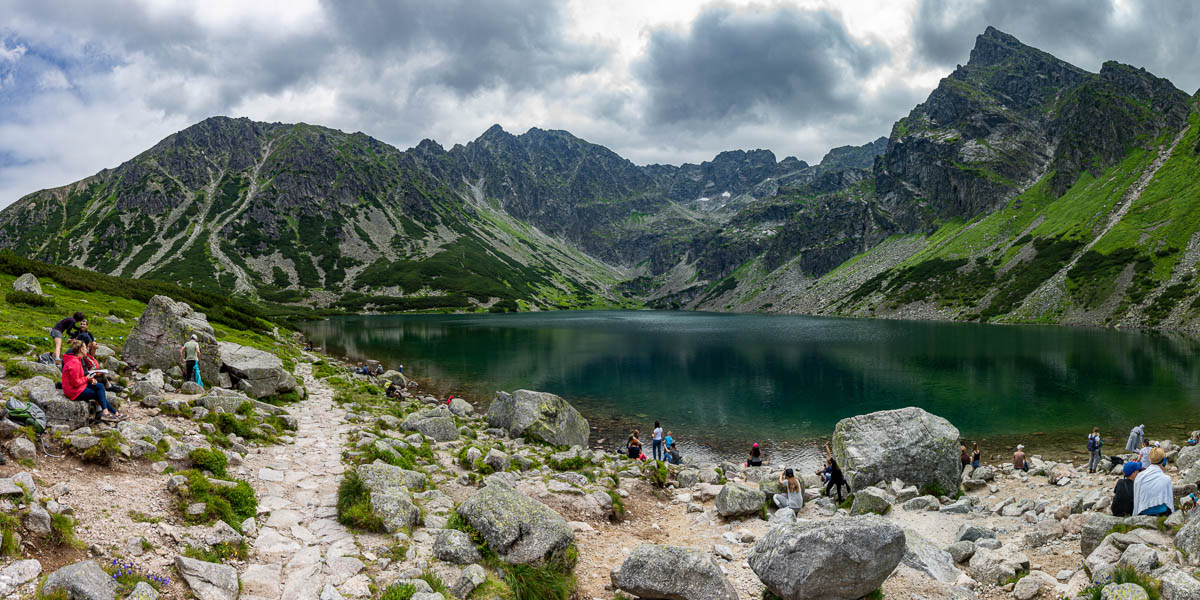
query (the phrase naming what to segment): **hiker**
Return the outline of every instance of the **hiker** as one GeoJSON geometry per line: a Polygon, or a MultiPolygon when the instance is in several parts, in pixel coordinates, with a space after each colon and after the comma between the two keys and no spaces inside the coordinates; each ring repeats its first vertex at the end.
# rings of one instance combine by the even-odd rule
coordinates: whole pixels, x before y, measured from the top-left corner
{"type": "Polygon", "coordinates": [[[93,341],[85,346],[86,351],[81,360],[85,374],[94,377],[96,381],[105,387],[107,393],[111,394],[120,393],[124,391],[123,387],[112,382],[108,378],[107,371],[103,370],[96,356],[99,344],[93,341]]]}
{"type": "Polygon", "coordinates": [[[1088,436],[1087,447],[1090,456],[1088,466],[1088,473],[1096,473],[1098,469],[1101,458],[1101,447],[1103,443],[1100,436],[1098,427],[1094,427],[1092,433],[1088,436]]]}
{"type": "Polygon", "coordinates": [[[638,438],[640,432],[636,428],[631,434],[627,442],[627,457],[634,459],[638,459],[642,456],[640,440],[638,438]]]}
{"type": "Polygon", "coordinates": [[[63,318],[54,325],[50,330],[50,335],[54,342],[55,347],[54,352],[54,358],[56,362],[61,361],[62,354],[61,349],[64,335],[72,337],[78,333],[77,323],[87,320],[82,312],[77,311],[70,317],[63,318]]]}
{"type": "Polygon", "coordinates": [[[1200,432],[1193,432],[1189,438],[1186,442],[1189,445],[1197,445],[1200,441],[1200,432]]]}
{"type": "Polygon", "coordinates": [[[1111,506],[1111,511],[1114,516],[1123,517],[1128,517],[1133,515],[1135,478],[1142,468],[1139,462],[1127,462],[1123,468],[1123,477],[1117,483],[1114,489],[1114,494],[1111,506]]]}
{"type": "Polygon", "coordinates": [[[665,435],[663,445],[664,443],[664,448],[668,449],[675,444],[672,432],[668,431],[665,435]]]}
{"type": "Polygon", "coordinates": [[[200,356],[200,348],[197,335],[192,334],[189,340],[180,348],[179,352],[181,359],[185,364],[184,371],[184,377],[185,381],[197,382],[198,363],[200,356]]]}
{"type": "MultiPolygon", "coordinates": [[[[823,484],[828,482],[830,478],[832,470],[831,460],[827,458],[824,464],[823,469],[816,471],[816,475],[820,478],[821,483],[823,484]]],[[[964,450],[965,453],[965,447],[964,450]]]]}
{"type": "Polygon", "coordinates": [[[401,397],[399,388],[395,384],[394,382],[389,382],[385,392],[385,396],[391,398],[397,398],[397,399],[401,397]]]}
{"type": "Polygon", "coordinates": [[[83,343],[77,340],[72,340],[70,349],[63,357],[64,363],[62,381],[64,396],[71,400],[86,401],[94,400],[98,402],[101,408],[109,414],[111,420],[120,420],[125,418],[108,402],[104,386],[98,383],[95,378],[86,376],[83,371],[81,356],[85,352],[83,343]]]}
{"type": "Polygon", "coordinates": [[[665,454],[663,443],[663,430],[659,421],[654,421],[654,428],[652,431],[652,456],[655,461],[662,460],[665,454]]]}
{"type": "Polygon", "coordinates": [[[397,369],[397,372],[402,375],[403,375],[403,371],[404,367],[403,364],[400,364],[397,369]]]}
{"type": "Polygon", "coordinates": [[[1137,452],[1143,469],[1149,468],[1150,464],[1151,442],[1152,441],[1143,439],[1142,442],[1142,447],[1137,452]]]}
{"type": "Polygon", "coordinates": [[[81,341],[86,345],[94,342],[96,340],[89,330],[87,320],[82,320],[77,325],[78,330],[72,337],[72,339],[77,339],[81,341]]]}
{"type": "Polygon", "coordinates": [[[965,445],[960,445],[960,455],[961,467],[960,476],[971,464],[971,460],[965,445]]]}
{"type": "Polygon", "coordinates": [[[678,465],[682,465],[682,457],[675,443],[670,443],[668,447],[668,459],[671,464],[678,465]]]}
{"type": "Polygon", "coordinates": [[[979,468],[981,465],[981,453],[978,446],[978,444],[976,441],[973,445],[973,449],[971,455],[971,466],[974,468],[979,468]]]}
{"type": "Polygon", "coordinates": [[[1153,448],[1149,454],[1150,465],[1142,470],[1134,480],[1134,504],[1133,515],[1161,516],[1170,515],[1174,504],[1173,488],[1171,479],[1163,471],[1162,466],[1164,462],[1165,452],[1160,448],[1153,448]]]}
{"type": "Polygon", "coordinates": [[[763,465],[763,461],[759,444],[754,442],[749,457],[745,464],[746,467],[759,467],[763,465]]]}
{"type": "Polygon", "coordinates": [[[1024,450],[1024,445],[1018,444],[1013,455],[1013,466],[1015,470],[1021,470],[1027,473],[1029,469],[1024,450]]]}
{"type": "Polygon", "coordinates": [[[789,508],[799,511],[803,506],[803,491],[802,484],[796,476],[792,468],[786,468],[780,474],[778,480],[779,485],[784,488],[784,493],[774,494],[772,499],[777,508],[789,508]]]}
{"type": "Polygon", "coordinates": [[[1144,423],[1133,428],[1130,433],[1126,448],[1127,451],[1133,453],[1138,453],[1143,444],[1144,432],[1144,423]]]}
{"type": "Polygon", "coordinates": [[[850,488],[844,477],[844,475],[832,455],[828,442],[826,442],[825,447],[827,454],[830,467],[830,476],[825,487],[825,494],[827,497],[831,496],[832,490],[836,486],[838,503],[842,503],[842,493],[841,489],[844,485],[849,493],[850,488]]]}

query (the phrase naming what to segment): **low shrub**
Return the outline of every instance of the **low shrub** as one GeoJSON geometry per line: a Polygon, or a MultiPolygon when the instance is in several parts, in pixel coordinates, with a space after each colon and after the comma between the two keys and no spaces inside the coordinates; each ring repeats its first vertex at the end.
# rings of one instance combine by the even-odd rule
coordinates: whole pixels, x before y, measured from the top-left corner
{"type": "Polygon", "coordinates": [[[109,465],[119,456],[121,456],[120,443],[121,435],[115,432],[110,432],[99,439],[98,443],[87,449],[82,452],[81,457],[82,461],[88,463],[102,465],[109,465]]]}
{"type": "Polygon", "coordinates": [[[575,471],[586,467],[590,465],[590,461],[581,457],[574,457],[562,460],[556,460],[552,458],[548,459],[546,464],[556,471],[575,471]]]}
{"type": "Polygon", "coordinates": [[[0,349],[16,354],[24,354],[30,350],[30,345],[18,339],[6,337],[0,337],[0,349]]]}
{"type": "Polygon", "coordinates": [[[0,558],[7,557],[17,557],[20,553],[20,549],[17,542],[16,533],[19,526],[19,520],[14,516],[0,512],[0,558]]]}
{"type": "Polygon", "coordinates": [[[248,559],[248,546],[244,540],[236,544],[224,542],[207,547],[188,546],[182,554],[186,557],[214,563],[224,563],[231,560],[242,561],[248,559]]]}
{"type": "Polygon", "coordinates": [[[67,546],[77,549],[82,549],[86,547],[86,544],[76,536],[75,531],[76,522],[71,516],[63,514],[51,514],[51,528],[50,541],[56,546],[67,546]]]}
{"type": "Polygon", "coordinates": [[[626,510],[622,498],[616,490],[609,489],[607,492],[612,502],[613,510],[613,520],[618,521],[623,521],[626,514],[626,510]]]}
{"type": "Polygon", "coordinates": [[[355,470],[347,470],[338,488],[337,513],[338,521],[347,527],[351,527],[371,532],[382,532],[386,531],[383,521],[373,512],[370,500],[370,493],[355,470]]]}
{"type": "Polygon", "coordinates": [[[380,600],[410,600],[418,591],[414,585],[410,584],[392,584],[386,588],[380,600]]]}
{"type": "Polygon", "coordinates": [[[56,304],[54,298],[33,293],[13,290],[8,292],[5,297],[6,301],[10,304],[20,304],[32,307],[54,307],[56,304]]]}
{"type": "Polygon", "coordinates": [[[219,486],[212,483],[201,472],[194,470],[188,470],[181,473],[188,479],[188,492],[186,496],[181,496],[179,502],[181,512],[186,513],[187,504],[202,503],[206,505],[206,512],[197,516],[187,515],[186,520],[194,523],[198,522],[206,524],[216,520],[224,521],[236,530],[241,532],[241,523],[257,514],[257,501],[252,487],[245,481],[237,480],[234,487],[219,486]]]}
{"type": "Polygon", "coordinates": [[[201,448],[193,449],[188,458],[194,463],[197,468],[203,471],[209,471],[215,476],[223,478],[227,475],[227,470],[228,460],[226,455],[219,450],[210,450],[201,448]]]}

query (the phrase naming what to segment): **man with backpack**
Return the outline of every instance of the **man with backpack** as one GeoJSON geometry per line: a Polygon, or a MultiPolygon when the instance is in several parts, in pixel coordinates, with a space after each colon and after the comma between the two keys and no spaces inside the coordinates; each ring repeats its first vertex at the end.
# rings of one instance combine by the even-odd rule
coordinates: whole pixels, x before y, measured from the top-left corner
{"type": "Polygon", "coordinates": [[[1088,436],[1087,447],[1090,456],[1088,466],[1088,473],[1096,473],[1099,467],[1101,456],[1101,448],[1103,443],[1099,436],[1099,427],[1094,427],[1092,433],[1088,436]]]}
{"type": "Polygon", "coordinates": [[[185,365],[184,372],[184,377],[185,381],[197,382],[198,363],[200,356],[200,349],[197,336],[192,334],[191,339],[184,344],[180,349],[180,356],[185,365]]]}

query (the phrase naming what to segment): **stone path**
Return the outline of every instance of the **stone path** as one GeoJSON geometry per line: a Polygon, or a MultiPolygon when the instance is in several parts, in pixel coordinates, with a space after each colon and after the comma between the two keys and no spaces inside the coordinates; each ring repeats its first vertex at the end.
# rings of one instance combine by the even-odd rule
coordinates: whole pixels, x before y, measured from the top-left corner
{"type": "Polygon", "coordinates": [[[309,398],[289,408],[299,420],[294,444],[265,448],[262,452],[248,455],[246,461],[250,482],[257,492],[260,529],[251,549],[249,563],[241,574],[243,600],[273,600],[336,599],[340,593],[346,597],[368,597],[370,580],[364,569],[354,535],[336,521],[337,488],[344,470],[342,459],[343,439],[350,428],[344,421],[345,412],[334,406],[332,389],[312,377],[311,363],[297,364],[296,374],[306,387],[309,398]]]}

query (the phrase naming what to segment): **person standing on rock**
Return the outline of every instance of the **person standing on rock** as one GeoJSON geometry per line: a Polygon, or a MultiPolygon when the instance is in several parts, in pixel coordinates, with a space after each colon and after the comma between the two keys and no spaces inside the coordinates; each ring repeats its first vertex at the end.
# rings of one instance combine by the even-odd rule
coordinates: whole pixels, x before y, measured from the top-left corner
{"type": "Polygon", "coordinates": [[[1161,448],[1153,448],[1149,454],[1150,466],[1145,468],[1139,473],[1134,481],[1134,501],[1133,514],[1141,516],[1163,516],[1171,514],[1174,504],[1173,488],[1171,479],[1162,470],[1165,454],[1161,448]]]}
{"type": "Polygon", "coordinates": [[[1144,424],[1140,424],[1132,429],[1127,443],[1126,450],[1133,453],[1138,453],[1143,444],[1144,432],[1144,424]]]}
{"type": "Polygon", "coordinates": [[[663,444],[663,429],[661,426],[659,421],[654,421],[654,428],[652,431],[652,454],[653,460],[658,461],[663,460],[665,454],[663,444]]]}
{"type": "Polygon", "coordinates": [[[1134,505],[1134,493],[1135,479],[1141,468],[1140,462],[1131,462],[1125,463],[1123,469],[1124,477],[1118,481],[1114,490],[1114,495],[1111,506],[1111,511],[1114,516],[1121,517],[1132,517],[1134,505]]]}
{"type": "Polygon", "coordinates": [[[1026,472],[1029,470],[1023,445],[1018,444],[1016,451],[1013,455],[1013,465],[1014,469],[1026,472]]]}
{"type": "Polygon", "coordinates": [[[803,507],[803,489],[801,483],[795,475],[793,468],[786,468],[779,476],[778,481],[779,485],[784,488],[784,493],[773,495],[773,502],[777,508],[790,508],[797,511],[803,507]]]}
{"type": "Polygon", "coordinates": [[[197,367],[200,356],[200,349],[197,336],[192,333],[191,338],[179,349],[181,360],[185,363],[184,372],[185,381],[197,382],[197,367]]]}
{"type": "Polygon", "coordinates": [[[1102,440],[1100,439],[1099,428],[1094,426],[1093,432],[1089,435],[1087,445],[1090,457],[1088,467],[1088,473],[1097,473],[1101,459],[1101,452],[1102,440]]]}
{"type": "Polygon", "coordinates": [[[64,335],[73,338],[79,331],[77,324],[86,320],[85,314],[77,311],[70,317],[63,318],[52,327],[49,332],[51,337],[54,341],[54,358],[57,362],[62,360],[62,342],[64,335]]]}

